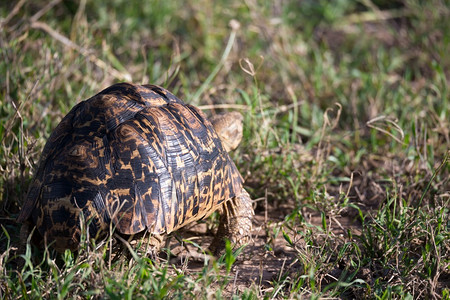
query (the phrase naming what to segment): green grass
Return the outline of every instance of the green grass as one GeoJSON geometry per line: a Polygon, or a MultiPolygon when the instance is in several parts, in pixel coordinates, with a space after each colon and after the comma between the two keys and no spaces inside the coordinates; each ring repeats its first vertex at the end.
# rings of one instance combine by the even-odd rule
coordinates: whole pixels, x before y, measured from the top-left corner
{"type": "MultiPolygon", "coordinates": [[[[319,298],[323,297],[385,299],[450,298],[450,166],[449,100],[450,56],[450,5],[445,1],[400,0],[396,1],[217,1],[213,4],[208,1],[60,1],[15,1],[0,4],[0,222],[0,298],[63,298],[191,298],[319,298]],[[244,114],[244,138],[240,147],[231,154],[246,181],[246,186],[254,199],[259,222],[254,225],[265,232],[252,252],[227,250],[223,258],[206,260],[195,268],[188,262],[156,262],[142,255],[114,257],[107,244],[83,245],[78,255],[58,255],[49,250],[26,249],[24,267],[17,267],[19,228],[15,221],[45,142],[62,117],[78,102],[119,81],[161,84],[187,102],[200,106],[210,115],[224,109],[238,109],[244,114]],[[236,283],[243,265],[249,265],[259,279],[236,283]],[[276,268],[271,278],[263,280],[263,269],[276,268]]],[[[191,240],[192,247],[206,247],[191,240]]]]}

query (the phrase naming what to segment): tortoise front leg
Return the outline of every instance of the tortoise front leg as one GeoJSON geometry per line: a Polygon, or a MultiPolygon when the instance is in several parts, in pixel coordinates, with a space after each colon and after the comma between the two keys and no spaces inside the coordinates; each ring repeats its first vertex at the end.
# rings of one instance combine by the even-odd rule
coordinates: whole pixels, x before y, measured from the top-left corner
{"type": "Polygon", "coordinates": [[[251,237],[252,221],[254,213],[252,206],[252,201],[248,193],[243,189],[241,194],[224,203],[221,209],[221,214],[219,227],[215,236],[209,248],[212,253],[217,256],[225,249],[225,239],[229,239],[235,247],[239,247],[249,242],[251,237]]]}

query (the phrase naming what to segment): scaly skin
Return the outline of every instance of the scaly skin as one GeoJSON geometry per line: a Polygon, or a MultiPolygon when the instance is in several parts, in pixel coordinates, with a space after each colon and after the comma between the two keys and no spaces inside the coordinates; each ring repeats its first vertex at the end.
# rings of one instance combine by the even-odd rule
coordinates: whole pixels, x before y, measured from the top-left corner
{"type": "Polygon", "coordinates": [[[239,247],[250,242],[252,226],[252,220],[254,213],[252,205],[252,201],[248,193],[243,189],[241,194],[224,203],[221,209],[221,214],[219,227],[215,236],[209,248],[212,253],[217,256],[221,254],[225,247],[225,240],[229,239],[231,243],[235,245],[235,247],[239,247]]]}

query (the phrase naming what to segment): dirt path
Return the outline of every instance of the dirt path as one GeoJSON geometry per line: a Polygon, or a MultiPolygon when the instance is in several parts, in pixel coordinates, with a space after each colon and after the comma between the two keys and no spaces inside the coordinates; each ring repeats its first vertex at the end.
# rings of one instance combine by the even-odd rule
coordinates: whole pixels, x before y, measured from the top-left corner
{"type": "MultiPolygon", "coordinates": [[[[272,281],[279,281],[282,277],[293,273],[298,274],[302,272],[302,266],[298,259],[299,252],[290,247],[280,231],[275,237],[272,229],[281,227],[285,214],[278,212],[272,215],[278,218],[265,220],[264,212],[257,213],[254,220],[254,228],[252,233],[253,241],[247,245],[234,264],[229,275],[231,278],[225,290],[231,295],[237,292],[241,292],[252,285],[257,286],[260,292],[270,292],[273,288],[272,281]]],[[[170,248],[175,257],[171,258],[171,263],[183,269],[188,273],[199,273],[205,265],[205,255],[192,244],[180,244],[178,239],[171,237],[170,248]]],[[[185,239],[189,239],[204,248],[208,246],[213,237],[207,234],[206,224],[195,224],[179,231],[178,235],[185,239]]],[[[347,217],[340,217],[333,221],[332,228],[334,234],[343,236],[347,228],[357,229],[347,217]]],[[[321,218],[319,214],[310,214],[307,221],[318,227],[321,223],[321,218]]],[[[298,250],[304,247],[304,241],[296,238],[295,243],[298,250]]],[[[219,274],[226,275],[226,269],[222,268],[219,274]]],[[[286,227],[289,236],[295,236],[286,227]]]]}

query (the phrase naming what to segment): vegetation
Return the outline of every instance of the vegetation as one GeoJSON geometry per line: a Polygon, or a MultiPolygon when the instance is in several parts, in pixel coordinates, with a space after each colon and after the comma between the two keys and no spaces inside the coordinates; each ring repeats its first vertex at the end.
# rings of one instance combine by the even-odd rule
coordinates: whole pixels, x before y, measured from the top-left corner
{"type": "Polygon", "coordinates": [[[449,153],[450,5],[446,0],[272,1],[157,1],[118,0],[102,1],[71,0],[35,1],[2,1],[0,5],[0,297],[5,299],[64,298],[235,298],[254,299],[291,298],[450,299],[450,222],[449,153]],[[23,254],[18,251],[20,226],[15,222],[41,151],[52,130],[74,105],[113,83],[122,81],[159,84],[189,103],[200,106],[209,115],[225,110],[237,110],[243,112],[245,130],[243,143],[232,155],[255,202],[254,241],[243,249],[233,250],[229,244],[226,253],[219,259],[203,255],[215,216],[176,234],[158,262],[131,250],[131,255],[116,256],[106,241],[97,245],[83,244],[78,254],[57,255],[49,248],[42,251],[29,246],[23,254]]]}

